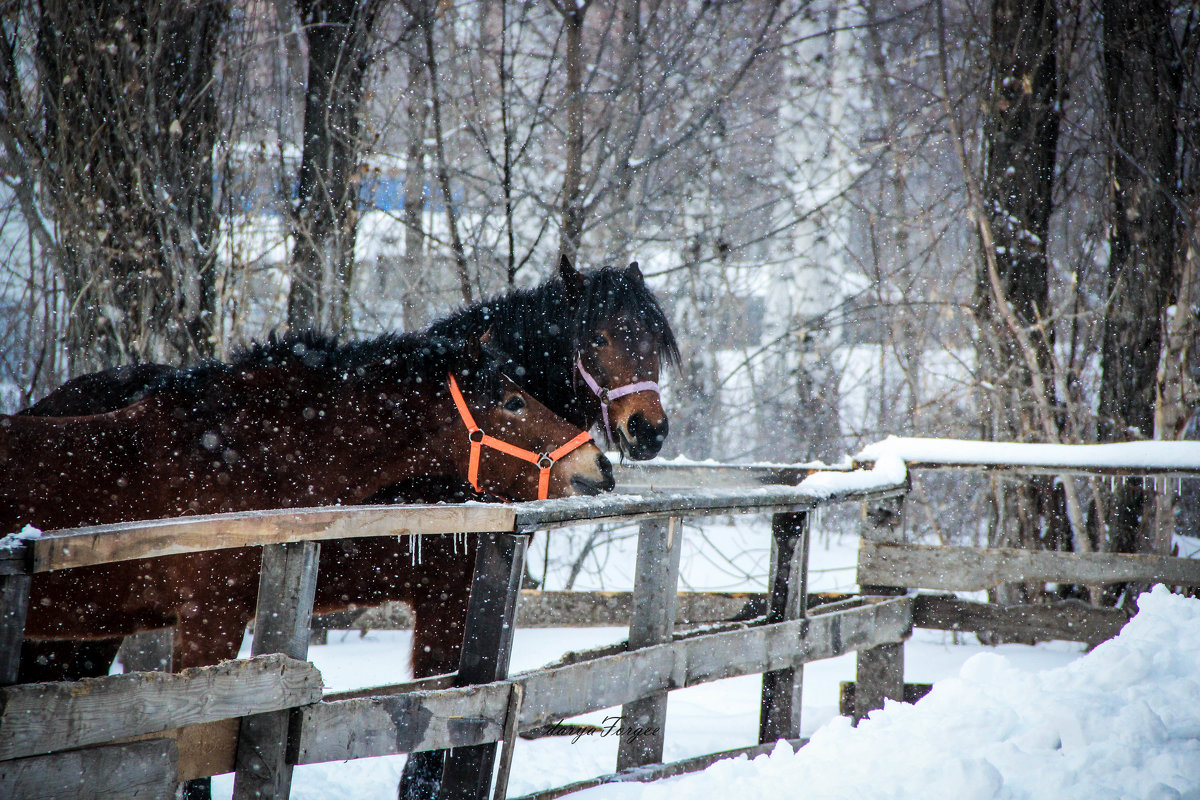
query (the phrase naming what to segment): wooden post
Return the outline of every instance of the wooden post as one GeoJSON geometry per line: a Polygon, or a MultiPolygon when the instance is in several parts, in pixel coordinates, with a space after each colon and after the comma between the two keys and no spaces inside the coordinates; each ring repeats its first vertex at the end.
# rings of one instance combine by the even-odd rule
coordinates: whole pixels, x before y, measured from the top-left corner
{"type": "MultiPolygon", "coordinates": [[[[456,686],[487,683],[506,678],[508,669],[528,536],[524,534],[488,533],[477,534],[479,543],[456,686]]],[[[442,800],[487,800],[489,793],[497,746],[493,743],[450,750],[446,755],[438,797],[442,800]]]]}
{"type": "MultiPolygon", "coordinates": [[[[869,712],[883,707],[885,699],[903,701],[904,645],[900,643],[883,645],[859,651],[856,658],[856,681],[853,720],[855,724],[867,716],[869,712]]],[[[903,496],[877,501],[869,506],[864,504],[865,523],[862,532],[863,539],[876,542],[899,542],[902,538],[903,496]]],[[[903,587],[860,585],[862,595],[889,596],[905,595],[906,591],[903,587]]]]}
{"type": "MultiPolygon", "coordinates": [[[[809,537],[807,512],[779,513],[772,516],[773,547],[766,617],[768,624],[805,618],[806,612],[809,537]]],[[[800,738],[803,666],[764,673],[761,699],[759,743],[763,744],[782,739],[800,738]]]]}
{"type": "Polygon", "coordinates": [[[29,574],[0,574],[0,686],[12,685],[17,682],[19,672],[21,645],[23,638],[31,581],[29,574]]]}
{"type": "MultiPolygon", "coordinates": [[[[307,659],[309,628],[316,585],[319,543],[307,541],[265,546],[263,552],[252,652],[255,656],[279,652],[298,659],[307,659]]],[[[243,717],[239,733],[233,797],[237,800],[281,800],[289,795],[292,769],[287,759],[290,709],[243,717]]]]}
{"type": "MultiPolygon", "coordinates": [[[[671,641],[676,614],[677,588],[682,536],[680,518],[672,517],[667,520],[657,519],[641,522],[629,634],[630,650],[671,641]]],[[[617,771],[662,762],[668,693],[663,691],[622,706],[622,728],[637,729],[639,736],[620,736],[618,744],[617,771]]]]}

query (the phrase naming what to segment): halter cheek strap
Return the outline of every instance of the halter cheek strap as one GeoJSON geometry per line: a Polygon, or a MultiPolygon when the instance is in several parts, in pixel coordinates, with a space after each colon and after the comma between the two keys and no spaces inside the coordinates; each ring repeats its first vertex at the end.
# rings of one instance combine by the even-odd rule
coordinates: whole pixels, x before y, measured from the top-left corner
{"type": "Polygon", "coordinates": [[[610,426],[608,408],[611,401],[630,394],[647,391],[651,391],[661,395],[661,391],[658,383],[651,381],[641,381],[610,389],[604,389],[584,367],[581,357],[577,355],[576,368],[586,384],[600,400],[605,434],[609,442],[614,440],[610,426]]]}
{"type": "Polygon", "coordinates": [[[536,465],[539,470],[538,500],[543,500],[548,498],[550,471],[554,464],[560,459],[592,439],[588,432],[583,431],[569,441],[553,451],[539,454],[488,435],[476,424],[454,377],[451,373],[447,378],[450,392],[461,418],[467,429],[470,448],[468,479],[475,492],[482,492],[478,479],[481,451],[486,446],[536,465]]]}

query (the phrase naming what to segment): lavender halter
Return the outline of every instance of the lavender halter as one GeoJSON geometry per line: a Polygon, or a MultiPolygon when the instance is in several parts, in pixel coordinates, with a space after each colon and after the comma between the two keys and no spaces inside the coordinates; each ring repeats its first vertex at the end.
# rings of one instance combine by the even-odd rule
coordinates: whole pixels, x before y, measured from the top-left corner
{"type": "Polygon", "coordinates": [[[581,358],[577,354],[576,367],[587,386],[593,391],[600,401],[605,433],[608,441],[615,441],[610,427],[608,409],[610,401],[632,394],[645,391],[652,391],[661,395],[659,384],[652,381],[642,381],[611,389],[605,389],[588,373],[583,364],[581,358]]]}

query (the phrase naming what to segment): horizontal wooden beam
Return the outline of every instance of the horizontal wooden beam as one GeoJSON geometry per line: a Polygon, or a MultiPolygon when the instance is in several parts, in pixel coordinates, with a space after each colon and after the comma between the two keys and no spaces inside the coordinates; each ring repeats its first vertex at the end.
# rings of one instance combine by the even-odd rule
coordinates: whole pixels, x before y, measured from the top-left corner
{"type": "MultiPolygon", "coordinates": [[[[586,522],[633,521],[654,518],[680,517],[685,518],[723,514],[768,513],[809,510],[823,504],[856,500],[868,501],[905,494],[908,489],[907,481],[886,485],[848,479],[844,488],[821,486],[763,486],[755,488],[715,489],[704,491],[670,491],[644,495],[614,494],[581,498],[575,497],[514,505],[517,529],[521,531],[545,530],[586,522]]],[[[867,474],[859,472],[859,478],[867,474]]]]}
{"type": "Polygon", "coordinates": [[[514,513],[511,506],[494,504],[446,505],[447,504],[406,506],[353,506],[257,511],[87,527],[55,532],[30,541],[33,573],[119,561],[210,550],[285,543],[362,537],[471,532],[513,531],[514,513]]]}
{"type": "Polygon", "coordinates": [[[109,742],[116,739],[156,733],[184,726],[282,709],[318,702],[322,693],[322,676],[312,664],[280,655],[266,655],[243,661],[230,661],[215,666],[190,669],[177,673],[141,672],[75,681],[16,685],[0,689],[0,760],[19,758],[109,742]]]}
{"type": "MultiPolygon", "coordinates": [[[[526,692],[518,726],[526,730],[590,711],[612,707],[659,692],[737,676],[785,668],[881,644],[901,642],[911,632],[912,602],[907,596],[865,603],[860,607],[815,614],[808,619],[747,627],[732,631],[694,637],[517,676],[526,692]]],[[[317,704],[301,709],[299,746],[293,758],[297,764],[340,760],[489,743],[500,740],[511,680],[473,687],[317,704]]]]}
{"type": "Polygon", "coordinates": [[[623,492],[631,489],[658,491],[669,489],[723,489],[752,487],[767,484],[794,485],[817,471],[835,471],[822,464],[749,464],[683,463],[668,461],[628,462],[620,465],[614,461],[614,478],[623,492]]]}
{"type": "Polygon", "coordinates": [[[858,560],[858,581],[860,585],[877,585],[957,591],[977,591],[989,589],[1005,582],[1024,581],[1053,582],[1098,585],[1123,582],[1162,583],[1169,585],[1200,586],[1200,559],[1184,559],[1160,556],[1106,553],[1071,553],[1004,548],[943,547],[864,542],[860,546],[858,560]]]}
{"type": "Polygon", "coordinates": [[[155,800],[174,796],[177,772],[175,740],[170,739],[155,739],[131,743],[83,749],[0,762],[0,797],[27,800],[155,800]]]}
{"type": "Polygon", "coordinates": [[[1021,637],[1036,641],[1063,640],[1096,644],[1116,636],[1130,617],[1126,612],[1117,608],[1098,608],[1075,599],[1055,603],[1005,606],[938,595],[917,595],[914,599],[914,627],[942,630],[993,633],[1008,637],[1021,637]]]}

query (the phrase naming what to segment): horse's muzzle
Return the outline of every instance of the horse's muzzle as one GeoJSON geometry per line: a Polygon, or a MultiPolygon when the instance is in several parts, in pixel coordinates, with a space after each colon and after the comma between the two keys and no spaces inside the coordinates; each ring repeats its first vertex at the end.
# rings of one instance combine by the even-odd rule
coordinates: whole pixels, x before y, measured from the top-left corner
{"type": "Polygon", "coordinates": [[[647,420],[640,410],[631,416],[625,426],[628,432],[628,436],[625,442],[628,456],[634,460],[647,460],[658,454],[669,432],[669,421],[665,416],[659,425],[654,425],[647,420]]]}
{"type": "Polygon", "coordinates": [[[583,474],[575,474],[570,480],[570,484],[575,491],[582,495],[593,496],[603,492],[611,491],[615,486],[612,465],[608,458],[601,453],[597,453],[596,457],[597,477],[588,476],[583,474]]]}

